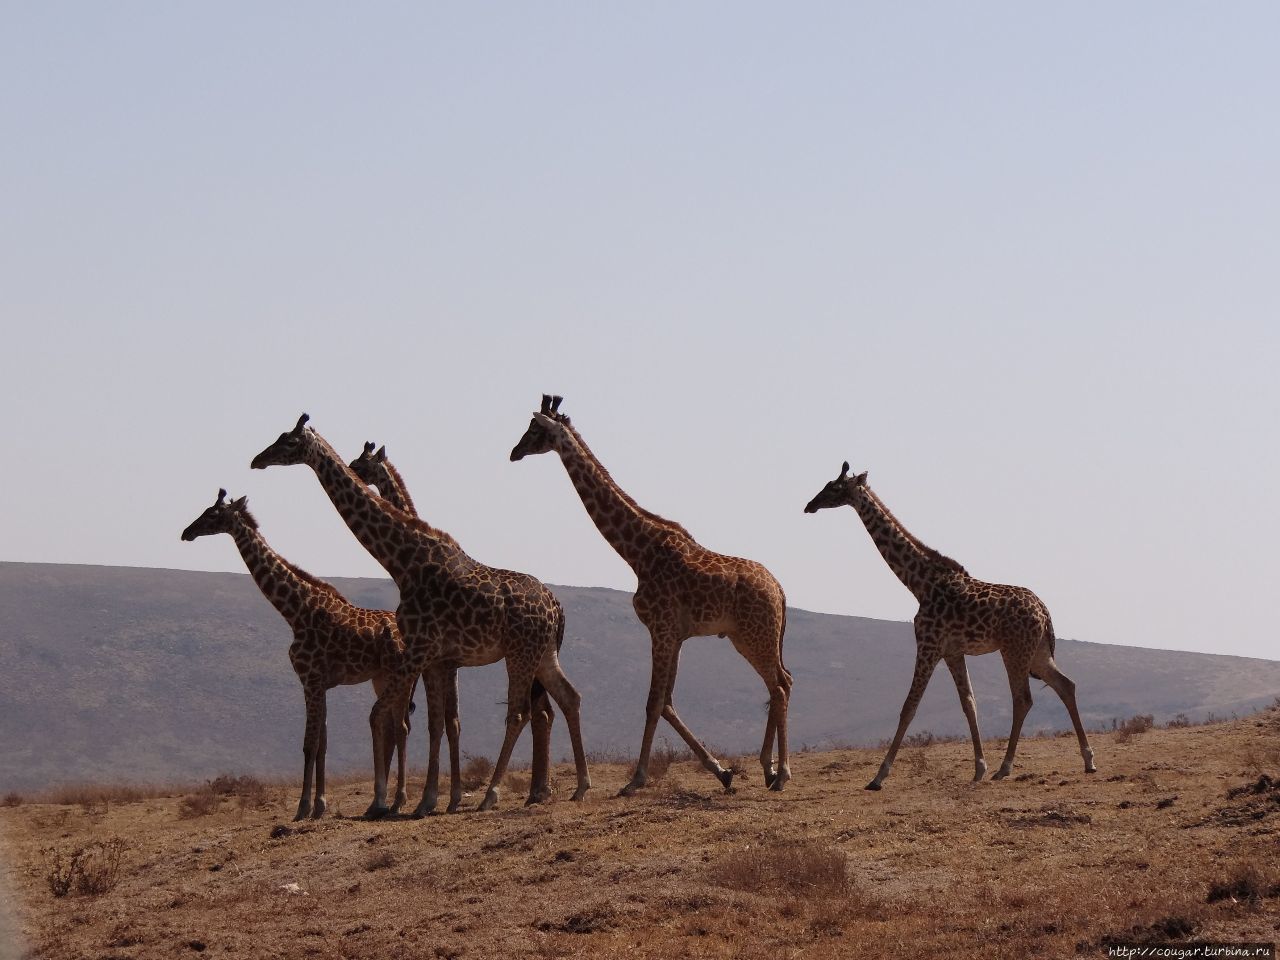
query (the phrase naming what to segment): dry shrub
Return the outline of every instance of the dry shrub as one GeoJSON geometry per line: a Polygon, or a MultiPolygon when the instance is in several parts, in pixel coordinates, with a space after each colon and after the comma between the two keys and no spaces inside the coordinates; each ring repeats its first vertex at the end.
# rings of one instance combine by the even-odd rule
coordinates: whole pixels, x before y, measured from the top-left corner
{"type": "Polygon", "coordinates": [[[55,897],[63,897],[70,893],[87,896],[100,895],[112,889],[118,881],[120,864],[125,844],[118,836],[77,848],[68,854],[53,848],[44,851],[49,859],[49,867],[46,877],[50,890],[55,897]]]}
{"type": "Polygon", "coordinates": [[[180,802],[178,810],[179,819],[189,819],[206,816],[216,812],[221,803],[222,796],[209,789],[207,785],[184,797],[180,802]]]}
{"type": "MultiPolygon", "coordinates": [[[[924,748],[937,744],[958,742],[968,738],[958,735],[950,734],[938,735],[929,730],[925,730],[914,734],[907,735],[903,740],[903,746],[924,748]]],[[[886,741],[885,748],[890,744],[886,741]]]]}
{"type": "Polygon", "coordinates": [[[5,794],[2,800],[0,800],[0,806],[7,807],[15,807],[20,806],[23,802],[22,796],[16,792],[10,792],[5,794]]]}
{"type": "Polygon", "coordinates": [[[687,749],[675,749],[664,739],[660,744],[651,748],[647,774],[650,781],[658,781],[664,777],[673,763],[683,762],[694,759],[693,754],[687,749]]]}
{"type": "Polygon", "coordinates": [[[1164,725],[1169,729],[1173,729],[1186,728],[1192,726],[1192,721],[1186,714],[1179,712],[1164,725]]]}
{"type": "Polygon", "coordinates": [[[487,785],[492,775],[493,765],[487,757],[467,754],[465,763],[460,770],[460,777],[462,785],[465,790],[472,791],[487,785]]]}
{"type": "Polygon", "coordinates": [[[1152,715],[1135,715],[1120,723],[1116,728],[1116,743],[1125,743],[1134,737],[1142,734],[1152,729],[1154,725],[1154,719],[1152,715]]]}
{"type": "Polygon", "coordinates": [[[79,805],[87,812],[106,810],[110,803],[131,803],[162,795],[163,789],[152,785],[118,784],[92,784],[78,783],[53,787],[32,799],[36,802],[58,805],[79,805]]]}
{"type": "Polygon", "coordinates": [[[1244,902],[1254,907],[1260,907],[1263,900],[1280,896],[1280,878],[1274,870],[1265,872],[1252,863],[1240,863],[1225,878],[1211,884],[1206,899],[1206,903],[1214,903],[1225,900],[1236,902],[1244,902]]]}
{"type": "Polygon", "coordinates": [[[396,862],[396,858],[393,852],[389,850],[383,850],[370,855],[366,860],[364,865],[365,871],[372,872],[383,869],[387,869],[394,866],[396,862]]]}
{"type": "Polygon", "coordinates": [[[764,889],[775,889],[798,895],[844,896],[850,892],[851,887],[847,874],[847,855],[842,851],[808,839],[792,843],[776,843],[748,848],[728,854],[712,865],[709,871],[713,883],[733,889],[754,892],[764,889]]]}
{"type": "Polygon", "coordinates": [[[503,782],[504,788],[510,793],[514,795],[527,795],[531,788],[532,783],[531,776],[515,772],[508,772],[505,776],[503,782]]]}

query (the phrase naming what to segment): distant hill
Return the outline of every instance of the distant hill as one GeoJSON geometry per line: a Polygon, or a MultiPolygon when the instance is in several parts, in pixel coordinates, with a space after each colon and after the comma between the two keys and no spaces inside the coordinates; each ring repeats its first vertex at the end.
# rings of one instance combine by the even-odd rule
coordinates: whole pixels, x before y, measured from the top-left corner
{"type": "MultiPolygon", "coordinates": [[[[225,772],[300,775],[303,708],[300,688],[285,655],[291,632],[245,574],[0,562],[0,789],[28,790],[65,780],[197,780],[225,772]]],[[[911,624],[789,610],[784,660],[796,679],[789,725],[792,747],[873,744],[891,736],[910,678],[914,651],[911,624]]],[[[1254,710],[1280,696],[1280,662],[1061,640],[1058,663],[1078,683],[1081,711],[1090,727],[1137,713],[1222,717],[1254,710]]],[[[583,731],[590,751],[633,756],[638,749],[650,672],[649,641],[624,591],[557,586],[568,620],[563,656],[566,671],[583,696],[583,731]]],[[[766,709],[764,685],[724,638],[694,638],[684,646],[675,702],[684,720],[715,749],[754,754],[759,749],[766,709]]],[[[499,665],[462,671],[463,750],[493,757],[501,741],[505,670],[499,665]]],[[[331,691],[329,717],[330,770],[364,770],[369,757],[367,717],[373,694],[366,686],[331,691]]],[[[1011,699],[998,655],[969,661],[984,736],[1007,735],[1011,699]]],[[[966,729],[953,684],[944,668],[936,674],[911,730],[963,734],[966,729]]],[[[389,580],[333,579],[334,584],[357,605],[394,608],[398,594],[389,580]]],[[[1027,731],[1067,727],[1067,716],[1053,693],[1036,685],[1027,731]]],[[[410,763],[425,764],[425,715],[418,713],[411,742],[410,763]]],[[[569,753],[562,722],[556,722],[555,757],[569,753]]],[[[658,735],[678,744],[677,735],[663,724],[658,735]]]]}

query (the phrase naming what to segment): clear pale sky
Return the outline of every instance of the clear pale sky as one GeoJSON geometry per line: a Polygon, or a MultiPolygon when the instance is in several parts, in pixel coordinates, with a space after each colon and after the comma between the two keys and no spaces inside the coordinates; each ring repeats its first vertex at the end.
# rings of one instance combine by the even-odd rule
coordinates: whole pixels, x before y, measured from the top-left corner
{"type": "Polygon", "coordinates": [[[386,443],[426,518],[453,533],[476,558],[558,583],[633,588],[633,575],[594,529],[556,460],[507,461],[543,390],[565,395],[564,409],[614,475],[642,505],[683,523],[707,547],[764,561],[800,608],[909,620],[916,603],[886,568],[853,511],[800,512],[847,457],[914,533],[985,579],[1031,586],[1049,605],[1060,637],[1276,658],[1280,267],[1280,8],[1268,3],[894,4],[308,4],[9,4],[0,18],[0,305],[7,479],[0,521],[0,559],[243,571],[229,538],[180,543],[178,535],[222,487],[247,495],[267,537],[287,557],[320,575],[379,575],[304,467],[250,472],[249,460],[302,413],[347,457],[368,438],[386,443]]]}

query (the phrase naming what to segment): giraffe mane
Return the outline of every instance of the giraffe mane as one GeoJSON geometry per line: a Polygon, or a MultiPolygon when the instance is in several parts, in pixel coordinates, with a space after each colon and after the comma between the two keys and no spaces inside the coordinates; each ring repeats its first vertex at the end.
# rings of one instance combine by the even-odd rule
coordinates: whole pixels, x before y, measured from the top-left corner
{"type": "MultiPolygon", "coordinates": [[[[427,535],[465,554],[460,545],[449,533],[434,527],[419,517],[398,508],[383,498],[376,498],[382,501],[382,508],[398,522],[427,535]]],[[[313,428],[309,428],[313,439],[323,447],[331,458],[361,487],[366,486],[348,465],[337,453],[330,443],[313,428]]]]}
{"type": "Polygon", "coordinates": [[[604,479],[614,487],[625,503],[645,518],[664,528],[685,536],[692,540],[692,535],[680,524],[667,519],[640,506],[612,477],[608,470],[598,459],[566,416],[562,416],[561,422],[574,438],[586,457],[593,463],[604,479]]]}
{"type": "MultiPolygon", "coordinates": [[[[281,556],[272,549],[281,564],[301,580],[321,591],[333,596],[344,603],[350,603],[336,588],[281,556]]],[[[260,526],[255,518],[246,507],[238,512],[248,527],[253,530],[258,531],[260,526]]]]}
{"type": "Polygon", "coordinates": [[[864,483],[863,487],[867,494],[899,532],[929,560],[957,573],[968,576],[968,571],[957,561],[950,557],[943,554],[919,540],[892,512],[884,502],[869,486],[864,483]]]}
{"type": "Polygon", "coordinates": [[[416,507],[401,474],[395,466],[387,459],[383,459],[382,465],[391,479],[398,488],[405,504],[405,511],[411,513],[416,513],[416,507]]]}

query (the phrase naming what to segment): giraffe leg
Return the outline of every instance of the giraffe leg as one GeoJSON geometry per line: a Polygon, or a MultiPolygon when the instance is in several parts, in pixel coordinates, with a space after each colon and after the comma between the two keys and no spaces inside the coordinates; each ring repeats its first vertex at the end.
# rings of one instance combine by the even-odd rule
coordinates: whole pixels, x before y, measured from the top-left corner
{"type": "Polygon", "coordinates": [[[311,815],[312,807],[312,790],[314,769],[319,740],[319,730],[321,718],[320,704],[324,697],[324,692],[307,690],[305,694],[306,708],[306,719],[303,748],[304,758],[304,770],[302,791],[294,821],[305,819],[311,815]]]}
{"type": "Polygon", "coordinates": [[[448,813],[456,812],[461,802],[463,794],[460,767],[461,762],[460,745],[460,719],[458,703],[458,673],[456,667],[448,667],[444,681],[445,689],[445,722],[450,754],[450,801],[446,809],[448,813]]]}
{"type": "Polygon", "coordinates": [[[787,750],[787,718],[792,678],[782,665],[778,652],[780,644],[777,632],[771,631],[741,638],[731,637],[734,646],[753,667],[764,682],[770,698],[768,718],[759,759],[762,765],[765,787],[779,792],[791,778],[787,750]],[[773,754],[773,743],[776,735],[778,749],[778,760],[775,768],[773,754]]]}
{"type": "Polygon", "coordinates": [[[549,664],[542,669],[542,683],[563,712],[571,741],[578,784],[570,800],[581,801],[591,786],[581,731],[580,720],[581,696],[563,673],[556,653],[552,651],[549,664]]]}
{"type": "MultiPolygon", "coordinates": [[[[389,777],[390,759],[393,753],[397,760],[397,776],[395,800],[391,808],[392,813],[398,812],[406,801],[406,767],[407,761],[406,752],[408,736],[411,726],[407,712],[401,724],[392,726],[387,732],[388,740],[386,747],[387,774],[389,777]]],[[[386,677],[375,677],[372,682],[376,698],[380,697],[387,684],[386,677]]]]}
{"type": "Polygon", "coordinates": [[[550,798],[550,746],[554,712],[544,686],[536,678],[531,693],[532,711],[530,721],[533,739],[531,781],[530,792],[526,800],[526,806],[548,802],[550,798]]]}
{"type": "Polygon", "coordinates": [[[319,727],[318,742],[315,755],[315,798],[312,806],[311,817],[318,820],[323,815],[327,808],[325,793],[325,762],[327,747],[327,697],[322,693],[319,698],[319,727]]]}
{"type": "Polygon", "coordinates": [[[1086,773],[1096,772],[1093,753],[1081,721],[1076,701],[1074,682],[1061,672],[1051,656],[1044,665],[1037,667],[1036,672],[1058,695],[1067,709],[1077,736],[1086,773]]]}
{"type": "Polygon", "coordinates": [[[416,679],[415,674],[403,675],[397,674],[388,684],[382,695],[378,697],[371,711],[369,720],[373,744],[374,760],[374,799],[364,814],[367,818],[375,818],[387,815],[391,810],[386,803],[387,785],[389,766],[390,733],[393,721],[402,725],[416,679]]]}
{"type": "Polygon", "coordinates": [[[962,707],[969,727],[974,748],[975,769],[974,782],[981,781],[987,769],[976,712],[976,705],[970,682],[966,661],[963,652],[946,657],[946,662],[956,685],[962,707]]]}
{"type": "MultiPolygon", "coordinates": [[[[646,705],[646,723],[636,769],[631,779],[620,791],[619,796],[631,796],[648,782],[647,770],[652,744],[658,720],[664,715],[670,689],[674,682],[680,642],[673,637],[653,638],[651,684],[646,705]]],[[[683,726],[678,717],[672,722],[673,709],[668,719],[679,732],[683,726]]],[[[689,742],[693,735],[686,730],[680,733],[689,742]]]]}
{"type": "Polygon", "coordinates": [[[445,711],[447,670],[433,665],[423,672],[424,693],[427,701],[427,723],[429,750],[428,768],[422,798],[412,814],[416,819],[434,813],[438,800],[440,747],[445,727],[445,711]]]}
{"type": "Polygon", "coordinates": [[[993,780],[1003,779],[1011,773],[1022,726],[1032,704],[1032,697],[1030,689],[1028,664],[1018,660],[1012,660],[1006,654],[1005,663],[1008,674],[1013,703],[1012,726],[1005,756],[997,772],[991,776],[993,780]]]}
{"type": "Polygon", "coordinates": [[[912,683],[908,694],[901,711],[899,724],[889,749],[876,775],[865,789],[872,790],[881,790],[883,781],[889,773],[899,748],[930,678],[936,666],[938,654],[932,650],[926,651],[918,647],[912,683]]]}
{"type": "MultiPolygon", "coordinates": [[[[503,744],[494,767],[489,787],[483,800],[477,809],[483,811],[491,809],[497,805],[499,797],[499,786],[506,772],[512,751],[519,734],[530,717],[531,707],[530,695],[532,682],[532,677],[522,671],[518,674],[509,673],[508,708],[506,720],[506,732],[503,744]]],[[[511,662],[508,658],[508,669],[511,670],[511,662]]]]}
{"type": "Polygon", "coordinates": [[[725,788],[726,792],[730,791],[734,772],[732,768],[725,768],[698,739],[677,714],[673,702],[673,695],[676,670],[672,669],[668,684],[662,714],[695,754],[706,769],[713,773],[725,788]]]}

